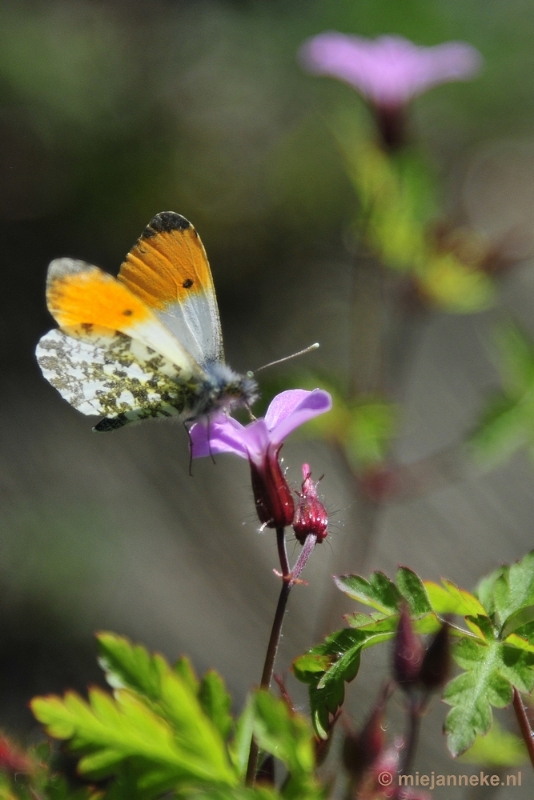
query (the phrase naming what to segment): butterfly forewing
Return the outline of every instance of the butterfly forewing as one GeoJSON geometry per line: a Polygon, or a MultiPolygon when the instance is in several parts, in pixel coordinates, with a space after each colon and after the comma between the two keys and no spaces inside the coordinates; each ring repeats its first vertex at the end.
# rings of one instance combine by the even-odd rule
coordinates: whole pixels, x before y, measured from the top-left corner
{"type": "Polygon", "coordinates": [[[148,417],[167,417],[180,414],[195,403],[197,385],[194,381],[177,383],[177,369],[168,359],[137,341],[123,334],[104,329],[94,329],[80,338],[82,331],[74,329],[63,331],[56,329],[43,336],[38,345],[36,355],[44,375],[66,400],[82,413],[89,415],[103,415],[107,418],[97,425],[98,430],[109,430],[148,417]]]}
{"type": "Polygon", "coordinates": [[[154,217],[132,249],[121,266],[118,278],[127,288],[148,306],[201,366],[224,360],[222,337],[213,280],[204,247],[194,227],[182,216],[174,212],[162,212],[154,217]]]}
{"type": "Polygon", "coordinates": [[[93,327],[117,331],[141,342],[169,359],[185,379],[196,373],[200,379],[198,364],[176,338],[163,324],[145,303],[114,277],[97,267],[78,260],[63,258],[50,263],[47,279],[47,302],[49,310],[63,330],[69,329],[73,335],[90,333],[93,327]]]}

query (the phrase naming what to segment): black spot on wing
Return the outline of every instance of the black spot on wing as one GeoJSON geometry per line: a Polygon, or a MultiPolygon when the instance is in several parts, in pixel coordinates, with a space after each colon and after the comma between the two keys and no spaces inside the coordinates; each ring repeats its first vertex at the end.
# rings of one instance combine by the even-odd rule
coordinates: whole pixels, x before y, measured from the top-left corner
{"type": "Polygon", "coordinates": [[[182,284],[183,288],[188,289],[192,287],[194,282],[193,279],[189,278],[188,278],[184,280],[182,284]]]}
{"type": "Polygon", "coordinates": [[[142,234],[141,238],[148,239],[160,233],[169,233],[175,230],[186,230],[191,227],[189,221],[178,213],[168,211],[157,214],[151,221],[142,234]]]}
{"type": "Polygon", "coordinates": [[[123,415],[118,415],[117,417],[109,418],[104,418],[98,423],[94,426],[93,430],[97,432],[108,432],[119,429],[129,422],[123,415]]]}

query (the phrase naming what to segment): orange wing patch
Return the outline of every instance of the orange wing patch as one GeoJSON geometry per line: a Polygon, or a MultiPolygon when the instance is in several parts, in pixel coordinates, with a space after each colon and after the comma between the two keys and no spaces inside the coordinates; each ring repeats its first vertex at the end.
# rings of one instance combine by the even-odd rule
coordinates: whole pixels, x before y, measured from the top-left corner
{"type": "Polygon", "coordinates": [[[182,304],[189,296],[204,292],[214,293],[212,275],[203,245],[194,227],[182,216],[173,212],[162,212],[154,217],[128,255],[122,265],[117,279],[152,309],[160,310],[177,303],[182,304]]]}
{"type": "Polygon", "coordinates": [[[49,268],[47,283],[47,303],[49,309],[61,328],[91,327],[96,326],[128,334],[141,323],[149,321],[153,316],[149,308],[125,286],[112,276],[96,267],[83,262],[64,258],[52,262],[49,268]]]}

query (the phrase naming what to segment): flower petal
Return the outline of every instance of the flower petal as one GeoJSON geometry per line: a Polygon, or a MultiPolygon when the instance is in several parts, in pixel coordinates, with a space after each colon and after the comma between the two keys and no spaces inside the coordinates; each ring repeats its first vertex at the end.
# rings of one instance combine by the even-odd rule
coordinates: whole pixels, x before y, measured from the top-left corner
{"type": "Polygon", "coordinates": [[[332,405],[332,399],[329,393],[319,389],[311,391],[299,390],[290,390],[277,395],[270,405],[266,415],[265,420],[270,431],[270,442],[276,446],[280,445],[289,434],[301,425],[319,415],[331,409],[332,405]]]}
{"type": "Polygon", "coordinates": [[[312,392],[308,390],[297,389],[295,390],[286,390],[275,396],[271,402],[265,414],[265,422],[269,432],[281,421],[291,414],[299,405],[303,400],[309,396],[312,392]]]}
{"type": "Polygon", "coordinates": [[[193,458],[209,456],[214,454],[230,452],[244,458],[248,458],[248,452],[244,442],[244,434],[247,429],[236,420],[224,414],[220,414],[209,419],[194,423],[189,430],[193,458]]]}
{"type": "Polygon", "coordinates": [[[418,46],[400,36],[384,36],[372,40],[331,31],[321,34],[306,41],[299,51],[299,57],[304,68],[315,74],[329,75],[349,83],[364,96],[380,106],[397,106],[405,104],[414,96],[437,84],[455,80],[464,80],[473,76],[480,68],[482,61],[480,54],[473,46],[462,42],[450,42],[432,47],[418,46]]]}

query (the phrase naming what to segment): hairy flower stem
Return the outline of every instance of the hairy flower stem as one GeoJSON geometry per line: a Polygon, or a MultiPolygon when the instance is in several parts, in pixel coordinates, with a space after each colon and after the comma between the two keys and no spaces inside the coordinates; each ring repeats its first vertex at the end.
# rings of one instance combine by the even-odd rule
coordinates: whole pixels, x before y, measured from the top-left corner
{"type": "Polygon", "coordinates": [[[317,542],[317,536],[310,532],[307,536],[297,561],[291,573],[290,585],[293,585],[297,581],[307,562],[317,542]]]}
{"type": "Polygon", "coordinates": [[[513,701],[513,706],[522,736],[526,746],[532,766],[534,767],[534,733],[529,722],[524,704],[520,694],[516,688],[514,688],[513,701]]]}
{"type": "Polygon", "coordinates": [[[278,528],[276,531],[278,552],[283,579],[285,579],[289,576],[290,570],[286,547],[285,532],[284,528],[278,528]]]}
{"type": "MultiPolygon", "coordinates": [[[[282,629],[283,621],[290,592],[307,562],[315,546],[317,539],[316,534],[308,534],[301,552],[293,570],[290,571],[287,555],[284,528],[276,530],[278,550],[282,572],[282,585],[274,618],[266,654],[260,686],[263,689],[269,689],[273,676],[274,666],[282,629]]],[[[252,738],[246,776],[246,784],[252,786],[256,777],[259,749],[256,741],[252,738]]]]}
{"type": "MultiPolygon", "coordinates": [[[[278,551],[282,575],[282,585],[274,618],[264,664],[260,685],[261,689],[268,689],[271,683],[276,655],[278,649],[285,612],[290,591],[293,584],[290,578],[290,570],[287,555],[284,529],[280,528],[276,530],[278,551]]],[[[246,785],[253,786],[256,777],[259,749],[254,737],[251,742],[246,777],[246,785]]]]}

